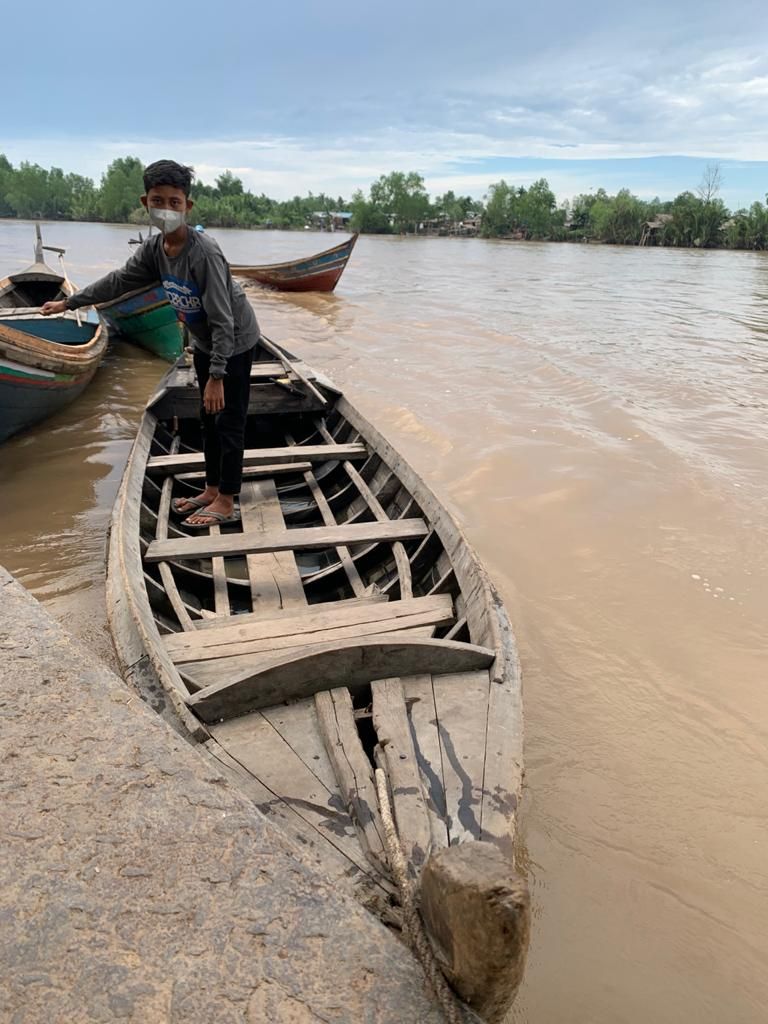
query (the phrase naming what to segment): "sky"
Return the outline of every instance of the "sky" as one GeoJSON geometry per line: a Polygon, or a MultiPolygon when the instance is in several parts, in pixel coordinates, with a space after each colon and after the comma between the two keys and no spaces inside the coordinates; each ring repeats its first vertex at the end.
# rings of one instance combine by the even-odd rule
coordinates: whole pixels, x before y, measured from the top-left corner
{"type": "Polygon", "coordinates": [[[669,199],[698,185],[708,163],[721,166],[722,197],[732,210],[764,199],[768,190],[768,4],[763,0],[648,0],[637,2],[480,0],[455,6],[443,0],[344,0],[266,4],[254,0],[188,1],[170,6],[138,0],[128,4],[41,0],[34,8],[34,28],[25,4],[12,4],[4,14],[0,88],[6,100],[0,125],[0,148],[15,165],[23,159],[99,178],[112,159],[132,154],[147,162],[162,157],[192,164],[206,184],[230,169],[253,191],[283,199],[310,191],[346,196],[392,170],[419,171],[432,195],[449,190],[482,198],[493,181],[524,185],[545,176],[560,201],[603,186],[612,193],[625,186],[641,197],[669,199]]]}

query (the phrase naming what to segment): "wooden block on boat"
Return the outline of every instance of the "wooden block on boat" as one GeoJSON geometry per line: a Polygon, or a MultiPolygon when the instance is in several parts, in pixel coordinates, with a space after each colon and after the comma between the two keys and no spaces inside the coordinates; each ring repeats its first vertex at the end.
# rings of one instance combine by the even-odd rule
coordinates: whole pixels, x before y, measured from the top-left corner
{"type": "Polygon", "coordinates": [[[369,860],[382,871],[388,871],[383,828],[380,818],[372,765],[363,748],[355,721],[351,697],[346,686],[315,694],[314,700],[321,734],[345,804],[357,828],[362,846],[369,860]]]}
{"type": "Polygon", "coordinates": [[[371,687],[373,702],[373,722],[381,752],[382,766],[386,772],[392,797],[394,817],[401,845],[407,862],[410,876],[415,880],[431,850],[431,829],[426,804],[422,790],[417,758],[411,734],[401,680],[397,677],[373,681],[371,687]]]}
{"type": "Polygon", "coordinates": [[[488,667],[494,661],[495,651],[473,645],[436,639],[422,639],[390,634],[323,644],[311,644],[255,659],[249,656],[227,659],[227,667],[219,660],[192,666],[191,677],[205,688],[187,698],[187,702],[204,722],[213,722],[234,717],[250,710],[304,697],[341,685],[355,686],[385,677],[394,670],[399,676],[429,672],[440,673],[469,671],[488,667]]]}
{"type": "Polygon", "coordinates": [[[429,625],[445,625],[453,620],[452,600],[447,594],[401,601],[349,603],[336,608],[335,604],[317,606],[315,613],[305,612],[299,615],[285,614],[242,624],[237,622],[206,629],[174,633],[164,638],[166,648],[176,664],[247,655],[258,655],[296,647],[298,637],[305,644],[320,643],[429,625]]]}
{"type": "MultiPolygon", "coordinates": [[[[368,457],[367,447],[361,443],[339,445],[298,445],[276,448],[247,449],[244,453],[243,466],[265,465],[273,463],[319,462],[333,460],[362,460],[368,457]]],[[[175,473],[179,471],[204,469],[204,457],[202,453],[194,452],[175,455],[154,456],[147,461],[147,472],[151,474],[175,473]]]]}
{"type": "Polygon", "coordinates": [[[307,550],[367,543],[417,539],[428,533],[428,525],[421,519],[402,519],[385,523],[373,522],[344,524],[334,527],[314,527],[264,532],[229,533],[216,537],[209,535],[197,536],[176,540],[154,541],[149,545],[145,558],[150,562],[282,551],[307,550]]]}
{"type": "Polygon", "coordinates": [[[459,996],[489,1024],[503,1024],[523,976],[530,932],[530,901],[526,880],[516,872],[512,863],[496,846],[482,842],[466,843],[441,850],[430,858],[421,874],[420,885],[421,915],[440,967],[459,996]]]}

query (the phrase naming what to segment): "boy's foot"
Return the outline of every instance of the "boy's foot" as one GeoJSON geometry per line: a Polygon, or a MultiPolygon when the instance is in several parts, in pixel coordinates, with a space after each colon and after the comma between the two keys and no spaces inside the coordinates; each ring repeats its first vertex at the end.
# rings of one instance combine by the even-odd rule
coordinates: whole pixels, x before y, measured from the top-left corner
{"type": "Polygon", "coordinates": [[[218,525],[223,519],[228,519],[234,515],[234,500],[232,496],[218,494],[206,507],[194,512],[183,521],[190,526],[205,526],[218,525]],[[215,515],[208,514],[215,513],[215,515]]]}
{"type": "Polygon", "coordinates": [[[218,498],[218,489],[207,487],[200,495],[189,497],[181,497],[174,500],[172,506],[174,513],[180,516],[185,517],[199,510],[208,506],[218,498]]]}

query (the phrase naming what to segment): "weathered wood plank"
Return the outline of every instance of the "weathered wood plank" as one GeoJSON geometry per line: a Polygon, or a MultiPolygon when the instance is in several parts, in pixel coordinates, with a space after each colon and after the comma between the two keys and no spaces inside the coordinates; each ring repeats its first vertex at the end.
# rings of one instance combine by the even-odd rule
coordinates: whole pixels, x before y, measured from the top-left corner
{"type": "Polygon", "coordinates": [[[416,878],[431,851],[431,829],[426,804],[422,790],[418,761],[412,739],[401,681],[398,677],[373,681],[371,686],[373,701],[373,722],[392,796],[393,810],[399,837],[411,877],[416,878]]]}
{"type": "MultiPolygon", "coordinates": [[[[389,517],[378,499],[361,475],[349,461],[344,461],[344,469],[360,495],[371,510],[378,521],[389,521],[389,517]]],[[[400,597],[405,598],[412,596],[412,577],[410,563],[402,542],[396,542],[392,545],[400,588],[400,597]]],[[[322,420],[316,419],[315,424],[321,436],[330,444],[335,444],[335,440],[322,420]]]]}
{"type": "MultiPolygon", "coordinates": [[[[244,453],[243,466],[262,466],[272,463],[281,464],[301,462],[311,462],[366,459],[369,455],[364,444],[356,443],[345,445],[302,445],[274,448],[247,449],[244,453]]],[[[173,473],[204,469],[204,455],[198,452],[171,455],[155,456],[147,461],[147,471],[152,474],[173,473]]]]}
{"type": "MultiPolygon", "coordinates": [[[[306,599],[294,555],[290,552],[283,553],[247,554],[246,561],[254,613],[268,615],[285,608],[297,609],[306,607],[306,599]]],[[[243,529],[249,533],[266,535],[286,529],[274,480],[247,481],[242,484],[240,496],[240,509],[243,529]]]]}
{"type": "MultiPolygon", "coordinates": [[[[162,583],[168,598],[183,630],[193,630],[194,626],[191,618],[182,600],[170,567],[164,562],[160,562],[159,569],[162,583]]],[[[167,478],[163,483],[155,528],[155,536],[158,541],[167,539],[172,496],[173,482],[172,478],[167,478]]],[[[180,439],[177,434],[172,441],[171,455],[179,451],[180,439]]]]}
{"type": "Polygon", "coordinates": [[[343,800],[357,828],[361,845],[370,862],[386,873],[387,865],[383,826],[380,819],[372,766],[363,749],[355,723],[351,698],[347,687],[341,687],[318,693],[314,697],[320,730],[328,757],[333,767],[343,800]]]}
{"type": "Polygon", "coordinates": [[[220,771],[246,796],[251,799],[262,813],[285,832],[296,847],[297,856],[319,872],[337,882],[342,889],[354,892],[360,885],[364,885],[368,893],[377,894],[382,901],[386,900],[389,892],[388,883],[369,865],[363,870],[356,861],[351,859],[293,807],[273,792],[228,753],[226,749],[211,737],[203,746],[220,771]]]}
{"type": "MultiPolygon", "coordinates": [[[[229,616],[231,612],[224,559],[220,557],[214,557],[211,561],[211,567],[214,589],[214,608],[216,615],[224,617],[229,616]]],[[[221,530],[217,525],[213,525],[209,528],[211,537],[220,536],[221,530]]]]}
{"type": "MultiPolygon", "coordinates": [[[[250,479],[302,473],[311,467],[311,462],[295,462],[297,463],[271,464],[257,466],[243,467],[242,479],[250,479]]],[[[205,470],[173,474],[174,479],[183,482],[205,480],[205,470]]]]}
{"type": "Polygon", "coordinates": [[[356,831],[338,793],[329,791],[307,767],[292,748],[262,714],[255,714],[212,726],[211,732],[215,739],[231,756],[272,793],[318,831],[325,840],[345,855],[350,862],[365,871],[370,870],[358,842],[356,831]]]}
{"type": "Polygon", "coordinates": [[[150,544],[145,557],[149,562],[178,559],[210,557],[254,553],[319,549],[344,545],[411,539],[424,536],[429,529],[422,519],[408,519],[385,523],[373,522],[345,524],[334,527],[314,527],[266,532],[228,533],[218,537],[198,536],[175,540],[154,541],[150,544]]]}
{"type": "MultiPolygon", "coordinates": [[[[302,607],[298,603],[290,609],[291,616],[300,620],[306,615],[312,616],[321,610],[331,610],[338,607],[343,608],[356,602],[371,603],[385,603],[389,600],[387,596],[378,592],[373,592],[357,597],[322,603],[308,604],[302,607]]],[[[231,616],[228,624],[235,625],[244,625],[262,621],[266,618],[274,617],[275,611],[269,612],[265,611],[254,613],[244,613],[231,616]]],[[[202,630],[214,628],[221,628],[222,624],[221,620],[212,619],[196,623],[197,629],[202,630]]]]}
{"type": "Polygon", "coordinates": [[[355,635],[354,630],[385,631],[429,624],[445,624],[453,620],[452,600],[447,594],[429,598],[417,598],[406,601],[382,602],[364,602],[329,607],[320,605],[312,615],[308,610],[299,615],[288,614],[242,623],[237,618],[219,627],[168,636],[165,647],[177,662],[257,653],[297,646],[297,637],[304,643],[325,642],[341,636],[355,635]]]}
{"type": "Polygon", "coordinates": [[[515,661],[508,663],[507,675],[500,681],[492,680],[490,684],[488,724],[486,739],[486,756],[484,772],[481,815],[481,838],[498,846],[510,857],[513,851],[517,811],[522,787],[523,745],[520,671],[519,664],[515,661]]]}
{"type": "Polygon", "coordinates": [[[256,667],[251,656],[228,659],[225,672],[219,659],[192,665],[189,674],[199,683],[209,681],[210,685],[188,698],[187,702],[203,720],[213,722],[277,703],[309,696],[321,690],[345,684],[351,687],[386,677],[387,671],[396,671],[399,676],[424,673],[464,672],[487,667],[493,662],[494,651],[472,645],[434,639],[419,639],[396,634],[328,643],[307,645],[264,657],[256,667]]]}
{"type": "MultiPolygon", "coordinates": [[[[303,476],[316,503],[326,526],[337,526],[336,519],[324,494],[310,468],[303,476]]],[[[365,586],[353,561],[348,546],[341,545],[336,550],[351,587],[356,596],[360,596],[365,590],[365,586]]]]}
{"type": "Polygon", "coordinates": [[[408,710],[411,732],[419,768],[422,788],[430,821],[433,849],[448,846],[444,784],[438,728],[431,675],[405,676],[402,681],[405,700],[408,710]]]}
{"type": "Polygon", "coordinates": [[[434,698],[438,724],[446,803],[446,812],[450,844],[479,839],[481,834],[481,810],[490,681],[488,671],[472,671],[455,674],[432,674],[434,698]]]}
{"type": "Polygon", "coordinates": [[[264,709],[262,714],[293,749],[306,766],[323,784],[331,793],[340,791],[335,772],[327,754],[319,723],[314,699],[308,699],[264,709]]]}

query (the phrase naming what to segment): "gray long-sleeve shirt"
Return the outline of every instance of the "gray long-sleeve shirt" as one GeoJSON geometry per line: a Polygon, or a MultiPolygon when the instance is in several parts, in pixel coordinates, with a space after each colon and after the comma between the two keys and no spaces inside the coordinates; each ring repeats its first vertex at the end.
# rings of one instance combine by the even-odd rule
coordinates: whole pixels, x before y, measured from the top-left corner
{"type": "Polygon", "coordinates": [[[185,246],[176,258],[169,258],[164,249],[162,235],[154,235],[144,242],[121,269],[111,272],[67,299],[67,307],[73,309],[111,301],[130,291],[161,281],[178,318],[188,329],[195,348],[211,356],[210,374],[216,377],[224,376],[227,359],[232,355],[246,351],[258,343],[259,327],[254,313],[241,287],[233,281],[227,262],[217,243],[208,235],[188,228],[185,246]]]}

